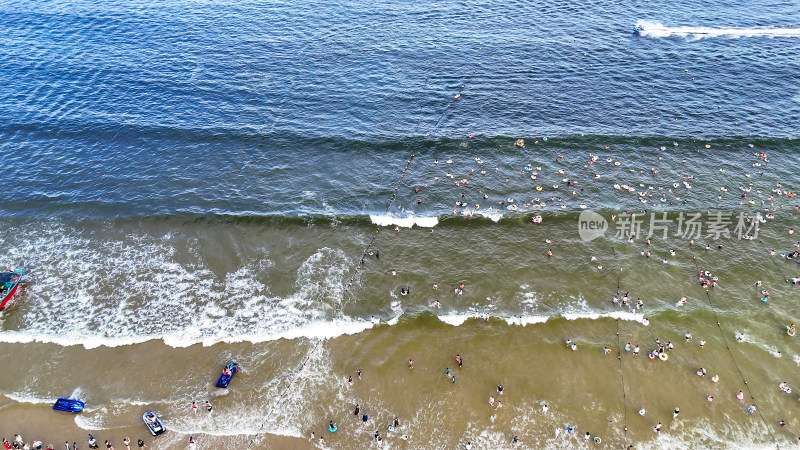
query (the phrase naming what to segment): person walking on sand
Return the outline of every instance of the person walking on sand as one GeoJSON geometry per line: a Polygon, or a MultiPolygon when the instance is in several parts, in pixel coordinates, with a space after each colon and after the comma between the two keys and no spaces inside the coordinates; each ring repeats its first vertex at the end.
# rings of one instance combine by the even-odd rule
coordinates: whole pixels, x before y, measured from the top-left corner
{"type": "Polygon", "coordinates": [[[196,444],[192,436],[190,436],[189,443],[189,449],[191,450],[195,450],[196,448],[196,444]]]}
{"type": "Polygon", "coordinates": [[[139,448],[141,449],[147,447],[148,447],[142,439],[138,439],[138,441],[137,443],[139,448]]]}
{"type": "Polygon", "coordinates": [[[123,441],[123,443],[126,447],[127,450],[130,450],[130,444],[131,440],[129,437],[125,437],[123,441]]]}

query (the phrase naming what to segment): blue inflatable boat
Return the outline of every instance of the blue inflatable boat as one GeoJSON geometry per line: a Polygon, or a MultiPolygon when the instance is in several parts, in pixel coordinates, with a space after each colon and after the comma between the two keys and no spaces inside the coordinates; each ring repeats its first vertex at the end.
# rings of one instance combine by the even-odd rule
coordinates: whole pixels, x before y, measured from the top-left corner
{"type": "Polygon", "coordinates": [[[221,388],[227,388],[232,378],[238,370],[238,366],[234,363],[229,363],[224,368],[221,375],[216,383],[216,387],[221,388]]]}
{"type": "Polygon", "coordinates": [[[59,398],[53,406],[53,409],[56,410],[70,412],[81,412],[84,408],[84,402],[77,400],[73,399],[59,398]]]}
{"type": "Polygon", "coordinates": [[[149,411],[144,413],[142,417],[143,421],[146,425],[153,436],[157,436],[167,431],[158,417],[154,412],[149,411]]]}

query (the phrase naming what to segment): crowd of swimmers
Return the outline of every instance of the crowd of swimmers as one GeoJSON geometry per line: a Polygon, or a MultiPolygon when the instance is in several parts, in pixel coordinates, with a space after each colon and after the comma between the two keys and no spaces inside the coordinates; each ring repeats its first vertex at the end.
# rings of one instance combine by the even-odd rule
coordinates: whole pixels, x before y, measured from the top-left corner
{"type": "MultiPolygon", "coordinates": [[[[481,202],[487,203],[490,199],[490,194],[482,189],[477,189],[478,198],[472,199],[467,198],[468,191],[466,187],[470,185],[469,177],[478,173],[485,175],[488,171],[469,169],[469,175],[458,177],[447,168],[446,178],[450,179],[455,186],[461,188],[460,198],[456,200],[453,214],[472,215],[482,207],[481,202]]],[[[527,202],[518,202],[512,198],[503,198],[494,200],[497,206],[484,205],[483,210],[498,210],[507,209],[515,211],[521,208],[534,208],[545,207],[546,200],[550,202],[565,208],[564,204],[558,196],[558,186],[553,184],[553,194],[547,199],[534,198],[527,202]]],[[[672,194],[675,200],[686,204],[686,199],[681,199],[677,194],[677,190],[682,184],[686,189],[691,189],[690,182],[694,182],[694,175],[682,175],[679,183],[674,183],[672,189],[655,186],[661,193],[654,196],[654,186],[649,187],[638,193],[638,200],[646,204],[649,199],[658,198],[663,204],[674,199],[667,199],[667,193],[672,194]]],[[[657,338],[650,352],[646,353],[649,358],[664,361],[668,361],[670,352],[675,351],[675,344],[668,340],[664,342],[657,338]]],[[[641,298],[633,299],[628,292],[613,296],[612,301],[615,305],[628,308],[634,313],[641,311],[644,307],[644,303],[641,298]]],[[[700,286],[705,289],[713,289],[719,285],[719,278],[707,270],[700,270],[697,278],[700,286]]],[[[577,187],[578,181],[567,177],[564,169],[558,171],[563,177],[564,186],[568,186],[574,198],[584,190],[577,187]]],[[[495,409],[502,407],[502,402],[498,400],[503,391],[502,385],[497,385],[496,394],[490,396],[488,402],[490,406],[495,409]]],[[[520,171],[535,181],[543,168],[529,165],[520,171]]],[[[630,352],[634,357],[640,354],[640,348],[638,344],[632,345],[629,341],[624,348],[625,352],[630,352]]],[[[583,169],[590,169],[596,164],[601,162],[598,156],[591,154],[583,169]]],[[[423,189],[429,187],[426,183],[423,188],[418,187],[414,188],[414,195],[417,199],[417,204],[422,204],[421,200],[425,193],[423,189]]],[[[451,383],[456,383],[456,375],[450,367],[445,367],[444,374],[451,383]]],[[[759,295],[762,302],[767,302],[770,295],[766,288],[762,288],[759,295]]],[[[587,432],[584,436],[584,440],[601,443],[600,437],[594,436],[587,432]]],[[[753,185],[740,187],[742,199],[747,197],[753,185]]],[[[577,343],[569,339],[565,343],[570,350],[577,351],[578,347],[577,343]]],[[[453,288],[454,295],[460,295],[464,293],[464,285],[460,284],[453,288]]],[[[800,252],[796,251],[783,256],[790,260],[800,258],[800,252]]],[[[706,369],[701,367],[696,370],[698,377],[706,378],[706,369]]],[[[686,331],[683,337],[687,343],[695,340],[690,332],[686,331]]],[[[652,427],[656,434],[660,433],[663,426],[661,421],[652,427]]],[[[615,189],[625,189],[635,193],[635,187],[614,185],[615,189]]],[[[741,333],[736,333],[736,342],[744,342],[747,337],[741,333]]],[[[707,343],[705,339],[696,339],[697,346],[702,349],[707,343]]],[[[792,337],[796,331],[793,324],[787,327],[787,333],[792,337]]],[[[675,305],[681,307],[687,303],[687,299],[684,295],[675,305]]],[[[756,406],[753,404],[743,409],[750,413],[756,413],[756,406]]],[[[715,374],[709,377],[712,383],[719,383],[720,375],[715,374]]],[[[784,392],[791,393],[791,389],[784,382],[779,387],[784,392]]],[[[660,173],[657,167],[652,167],[649,171],[654,178],[660,173]]],[[[598,264],[597,258],[592,257],[590,262],[600,270],[603,266],[598,264]]],[[[775,211],[775,204],[770,202],[775,198],[770,195],[766,201],[771,208],[775,211]]],[[[605,356],[612,353],[611,348],[605,346],[602,351],[605,356]]],[[[735,397],[740,401],[744,402],[744,393],[740,391],[735,397]]],[[[605,161],[619,167],[620,162],[609,158],[605,161]]],[[[650,257],[652,253],[648,250],[641,250],[642,256],[650,257]]],[[[800,276],[787,281],[796,284],[800,284],[800,276]]],[[[673,412],[673,419],[677,419],[680,409],[676,407],[673,412]]],[[[567,434],[571,434],[576,430],[571,426],[566,426],[567,434]]],[[[713,243],[718,250],[725,248],[722,243],[713,243]]],[[[669,256],[673,257],[677,255],[675,249],[669,249],[669,256]]],[[[440,307],[439,301],[435,300],[431,304],[435,309],[440,307]]],[[[405,286],[401,291],[401,295],[405,295],[410,291],[405,286]]],[[[447,166],[453,165],[454,161],[450,159],[444,161],[447,166]]],[[[632,244],[635,237],[632,233],[627,240],[632,244]]],[[[649,325],[649,319],[643,318],[641,322],[645,325],[649,325]]],[[[413,370],[413,361],[409,360],[408,364],[409,370],[413,370]]],[[[713,401],[713,395],[706,395],[706,401],[713,401]]],[[[519,436],[514,436],[512,443],[519,443],[519,436]]],[[[475,158],[475,162],[480,165],[484,162],[479,158],[475,158]]],[[[553,249],[548,249],[547,256],[553,256],[553,249]]],[[[556,162],[562,161],[564,156],[558,155],[556,162]]],[[[743,239],[753,239],[752,235],[744,235],[743,239]]],[[[705,250],[711,250],[712,246],[706,243],[705,250]]],[[[488,314],[480,314],[481,318],[489,318],[488,314]]],[[[695,246],[694,240],[690,240],[688,245],[695,246]]],[[[494,172],[500,172],[500,167],[494,167],[494,172]]],[[[471,441],[466,444],[467,449],[472,447],[471,441]]],[[[761,159],[766,161],[766,155],[762,154],[761,159]]],[[[440,177],[436,176],[433,181],[438,182],[440,177]]],[[[434,284],[433,289],[438,290],[438,284],[434,284]]],[[[768,212],[766,217],[771,218],[772,214],[768,212]]],[[[373,323],[379,323],[378,319],[373,319],[373,323]]],[[[668,262],[666,258],[661,258],[664,263],[668,262]]],[[[521,315],[518,323],[523,324],[521,315]]],[[[782,185],[778,184],[778,190],[782,189],[782,185]]],[[[524,148],[524,142],[521,146],[515,143],[519,147],[524,148]]],[[[761,205],[768,206],[763,200],[761,205]]],[[[434,163],[438,165],[439,161],[435,159],[434,163]]],[[[639,174],[643,174],[644,170],[639,170],[639,174]]],[[[510,179],[506,178],[504,182],[508,183],[510,179]]],[[[540,186],[535,191],[541,192],[540,186]]],[[[781,427],[786,424],[781,420],[781,427]]],[[[643,214],[649,212],[642,209],[643,214]]],[[[395,232],[399,232],[399,228],[395,228],[395,232]]],[[[800,248],[800,242],[795,247],[800,248]]],[[[397,275],[394,270],[391,275],[397,275]]],[[[646,239],[649,247],[650,240],[646,239]]],[[[685,158],[682,163],[687,164],[685,158]]],[[[533,223],[540,223],[541,219],[537,221],[533,223]]],[[[662,151],[667,150],[661,146],[662,151]]],[[[782,192],[775,194],[781,196],[782,192]]],[[[663,160],[659,155],[658,160],[663,160]]],[[[581,204],[581,209],[586,208],[581,204]]],[[[799,210],[795,205],[794,210],[799,210]]],[[[645,413],[643,408],[640,413],[645,413]]],[[[728,191],[723,188],[722,192],[728,191]]],[[[545,411],[548,407],[544,405],[545,411]]],[[[548,244],[552,243],[547,239],[548,244]]],[[[599,178],[599,174],[594,177],[599,178]]],[[[753,219],[748,217],[748,221],[753,219]]]]}

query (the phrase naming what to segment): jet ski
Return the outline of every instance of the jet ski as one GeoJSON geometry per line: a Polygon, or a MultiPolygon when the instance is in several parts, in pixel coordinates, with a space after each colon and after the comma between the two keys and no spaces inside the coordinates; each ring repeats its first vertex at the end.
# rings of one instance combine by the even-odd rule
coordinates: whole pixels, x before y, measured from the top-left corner
{"type": "Polygon", "coordinates": [[[54,410],[69,412],[74,412],[76,413],[82,411],[84,408],[84,402],[75,399],[59,398],[53,406],[54,410]]]}
{"type": "Polygon", "coordinates": [[[638,25],[636,25],[633,29],[633,33],[638,34],[639,34],[644,31],[644,27],[640,24],[638,25]]]}
{"type": "Polygon", "coordinates": [[[221,375],[216,383],[216,387],[221,388],[227,388],[232,378],[238,370],[238,366],[234,363],[229,363],[224,368],[221,375]]]}
{"type": "Polygon", "coordinates": [[[142,418],[144,422],[153,436],[157,436],[165,432],[166,429],[161,422],[157,415],[153,412],[148,411],[143,414],[142,418]]]}

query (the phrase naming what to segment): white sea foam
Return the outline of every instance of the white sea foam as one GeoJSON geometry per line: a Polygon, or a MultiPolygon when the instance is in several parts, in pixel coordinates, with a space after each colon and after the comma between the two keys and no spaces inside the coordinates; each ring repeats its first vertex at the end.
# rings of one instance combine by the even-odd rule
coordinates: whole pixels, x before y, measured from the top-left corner
{"type": "MultiPolygon", "coordinates": [[[[602,313],[583,312],[577,313],[566,313],[551,315],[524,315],[508,317],[506,316],[501,317],[504,321],[510,325],[522,325],[547,323],[550,320],[561,317],[567,320],[596,320],[604,318],[609,318],[642,323],[644,319],[643,314],[620,311],[612,311],[614,312],[602,313]]],[[[459,326],[471,319],[483,319],[487,318],[487,314],[475,313],[467,314],[449,314],[439,315],[438,319],[448,324],[455,326],[459,326]]],[[[488,314],[488,318],[493,318],[493,314],[488,314]]]]}
{"type": "MultiPolygon", "coordinates": [[[[90,239],[74,229],[53,225],[35,230],[16,230],[23,238],[11,250],[11,260],[25,261],[25,265],[31,268],[14,309],[15,326],[0,331],[0,342],[9,343],[43,342],[66,346],[80,345],[89,348],[131,345],[153,340],[162,340],[169,345],[183,347],[198,343],[210,345],[220,342],[265,341],[286,338],[329,338],[359,332],[369,327],[369,322],[346,319],[332,323],[330,318],[344,291],[343,286],[351,261],[341,249],[321,248],[302,261],[295,276],[295,290],[283,296],[275,296],[261,280],[265,268],[275,266],[266,254],[244,262],[239,268],[220,277],[204,266],[203,258],[198,256],[191,264],[182,264],[176,256],[178,249],[170,236],[160,237],[129,234],[118,238],[90,239]]],[[[181,251],[200,254],[196,241],[189,240],[181,251]]]]}
{"type": "Polygon", "coordinates": [[[36,395],[29,393],[24,392],[20,393],[4,393],[1,394],[18,403],[39,404],[54,404],[57,398],[49,398],[37,397],[36,395]]]}
{"type": "Polygon", "coordinates": [[[503,214],[498,212],[480,211],[476,212],[477,216],[478,215],[489,219],[496,223],[503,217],[503,214]]]}
{"type": "Polygon", "coordinates": [[[413,216],[399,217],[391,215],[370,215],[370,218],[373,224],[380,226],[389,226],[393,225],[404,228],[410,228],[416,225],[417,226],[425,228],[434,228],[438,223],[438,217],[424,216],[413,216]]]}
{"type": "Polygon", "coordinates": [[[663,38],[673,36],[686,37],[692,39],[702,39],[716,37],[782,37],[795,38],[800,37],[800,28],[760,27],[722,27],[718,28],[712,27],[692,26],[670,27],[665,26],[661,23],[648,21],[641,21],[636,24],[641,24],[645,30],[639,34],[644,36],[656,38],[663,38]]]}

